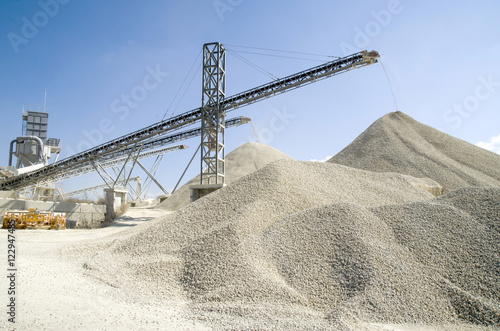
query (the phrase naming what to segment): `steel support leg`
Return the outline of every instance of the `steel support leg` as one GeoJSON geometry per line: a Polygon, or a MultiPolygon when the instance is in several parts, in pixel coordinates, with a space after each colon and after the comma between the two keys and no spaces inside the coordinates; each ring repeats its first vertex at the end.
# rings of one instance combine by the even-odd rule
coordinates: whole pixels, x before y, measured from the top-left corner
{"type": "Polygon", "coordinates": [[[205,185],[218,184],[223,185],[225,181],[225,112],[222,106],[225,96],[225,50],[220,43],[211,43],[203,45],[202,114],[201,141],[201,177],[200,184],[205,185]]]}

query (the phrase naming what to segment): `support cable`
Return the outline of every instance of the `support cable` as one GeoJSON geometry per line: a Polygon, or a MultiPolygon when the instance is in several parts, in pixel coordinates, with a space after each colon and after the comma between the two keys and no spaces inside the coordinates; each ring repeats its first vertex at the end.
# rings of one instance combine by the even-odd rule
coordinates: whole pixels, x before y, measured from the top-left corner
{"type": "MultiPolygon", "coordinates": [[[[197,63],[202,52],[201,49],[187,74],[179,88],[171,102],[166,111],[162,119],[163,120],[167,117],[168,113],[170,110],[173,104],[176,99],[189,76],[196,63],[197,63]]],[[[187,88],[186,89],[188,88],[190,84],[189,84],[187,88]]],[[[172,114],[171,117],[173,114],[172,112],[172,114]]]]}
{"type": "Polygon", "coordinates": [[[261,67],[257,65],[249,60],[238,54],[234,51],[225,49],[227,51],[232,54],[237,58],[251,66],[255,69],[275,80],[279,79],[278,77],[267,71],[261,67]]]}
{"type": "Polygon", "coordinates": [[[290,53],[306,55],[316,56],[334,58],[341,58],[337,56],[336,56],[320,54],[308,53],[292,51],[281,50],[265,48],[255,47],[245,46],[237,45],[225,44],[225,46],[229,46],[241,48],[254,49],[271,51],[278,52],[290,53]]]}
{"type": "Polygon", "coordinates": [[[197,76],[197,75],[201,68],[202,64],[200,64],[197,69],[195,73],[193,75],[189,83],[180,99],[175,107],[172,112],[171,116],[174,116],[180,104],[184,98],[191,85],[193,81],[197,76]]]}
{"type": "MultiPolygon", "coordinates": [[[[237,51],[235,52],[241,53],[251,54],[258,55],[274,57],[291,59],[295,59],[309,61],[320,62],[324,62],[324,60],[318,59],[305,58],[289,56],[280,55],[274,54],[261,53],[255,52],[241,51],[237,51]]],[[[234,50],[230,50],[234,52],[236,51],[234,50]]]]}

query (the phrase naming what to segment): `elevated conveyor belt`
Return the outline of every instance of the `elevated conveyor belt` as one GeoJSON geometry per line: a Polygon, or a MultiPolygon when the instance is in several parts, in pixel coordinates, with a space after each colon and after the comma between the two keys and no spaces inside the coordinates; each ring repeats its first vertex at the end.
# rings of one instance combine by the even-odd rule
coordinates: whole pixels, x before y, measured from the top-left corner
{"type": "MultiPolygon", "coordinates": [[[[127,155],[138,148],[131,147],[130,148],[118,150],[112,154],[108,154],[99,159],[89,159],[78,162],[66,164],[66,159],[52,165],[53,167],[52,171],[48,171],[47,167],[41,169],[27,174],[9,178],[0,185],[11,183],[12,187],[17,189],[22,188],[30,188],[40,181],[60,181],[90,173],[95,171],[94,164],[98,164],[102,168],[107,168],[113,166],[118,165],[126,160],[127,155]],[[60,164],[66,167],[55,167],[60,164]]],[[[201,135],[201,128],[197,128],[176,133],[149,140],[143,143],[140,155],[138,159],[157,155],[168,152],[184,149],[183,145],[157,149],[156,148],[201,135]]],[[[241,116],[226,120],[226,126],[231,127],[238,126],[249,122],[251,118],[241,116]]]]}
{"type": "MultiPolygon", "coordinates": [[[[113,158],[122,151],[132,148],[137,148],[142,144],[159,136],[178,130],[201,121],[202,109],[200,107],[149,126],[105,143],[65,159],[36,171],[10,178],[0,183],[0,190],[18,189],[29,185],[38,180],[44,180],[48,177],[54,176],[82,166],[90,161],[99,161],[113,158]]],[[[376,63],[379,55],[376,51],[369,52],[363,51],[311,68],[240,93],[225,99],[222,106],[226,112],[248,105],[272,96],[280,94],[353,69],[376,63]]]]}

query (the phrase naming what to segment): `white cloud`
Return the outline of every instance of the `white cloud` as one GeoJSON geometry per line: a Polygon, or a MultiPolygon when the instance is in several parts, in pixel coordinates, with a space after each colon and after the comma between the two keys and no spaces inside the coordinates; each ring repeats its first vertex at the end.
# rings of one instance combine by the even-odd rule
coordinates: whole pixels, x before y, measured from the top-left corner
{"type": "Polygon", "coordinates": [[[496,153],[500,154],[500,133],[498,136],[494,137],[491,138],[489,142],[479,142],[475,145],[477,146],[486,149],[495,153],[496,153]]]}
{"type": "Polygon", "coordinates": [[[310,161],[315,162],[325,162],[331,158],[333,157],[331,156],[326,156],[326,157],[320,160],[315,159],[311,159],[310,161]]]}

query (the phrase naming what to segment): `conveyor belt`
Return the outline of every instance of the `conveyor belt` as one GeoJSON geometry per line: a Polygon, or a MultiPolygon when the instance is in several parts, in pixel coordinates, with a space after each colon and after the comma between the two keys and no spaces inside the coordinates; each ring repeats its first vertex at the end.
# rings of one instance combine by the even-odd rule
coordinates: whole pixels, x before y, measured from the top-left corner
{"type": "MultiPolygon", "coordinates": [[[[0,190],[17,189],[31,185],[34,181],[43,180],[87,165],[89,161],[100,161],[113,159],[131,149],[138,148],[141,144],[149,142],[158,137],[194,124],[201,120],[202,111],[200,107],[146,127],[82,152],[33,172],[9,178],[0,183],[0,190]]],[[[269,97],[286,92],[353,69],[376,63],[379,56],[377,52],[368,52],[364,51],[332,61],[274,81],[226,98],[222,105],[226,112],[248,105],[269,97]]]]}
{"type": "MultiPolygon", "coordinates": [[[[48,166],[33,172],[18,176],[12,177],[0,184],[3,185],[14,182],[11,186],[17,189],[22,188],[30,188],[40,181],[60,181],[90,173],[95,171],[93,163],[98,163],[102,166],[109,165],[115,165],[121,162],[125,161],[127,155],[133,151],[138,149],[138,147],[132,147],[119,150],[112,154],[108,154],[97,160],[90,158],[81,162],[67,165],[65,171],[61,171],[59,167],[53,167],[52,171],[48,171],[48,166]],[[23,177],[25,178],[21,181],[18,181],[23,177]]],[[[197,128],[176,133],[149,140],[143,143],[141,151],[141,155],[156,155],[157,149],[151,152],[148,152],[153,149],[197,136],[201,135],[201,128],[197,128]]],[[[241,116],[226,120],[226,127],[233,127],[248,123],[251,119],[247,117],[241,116]]],[[[53,165],[60,164],[67,160],[65,159],[53,165]]],[[[177,148],[174,146],[172,150],[179,150],[184,148],[177,148]]]]}

